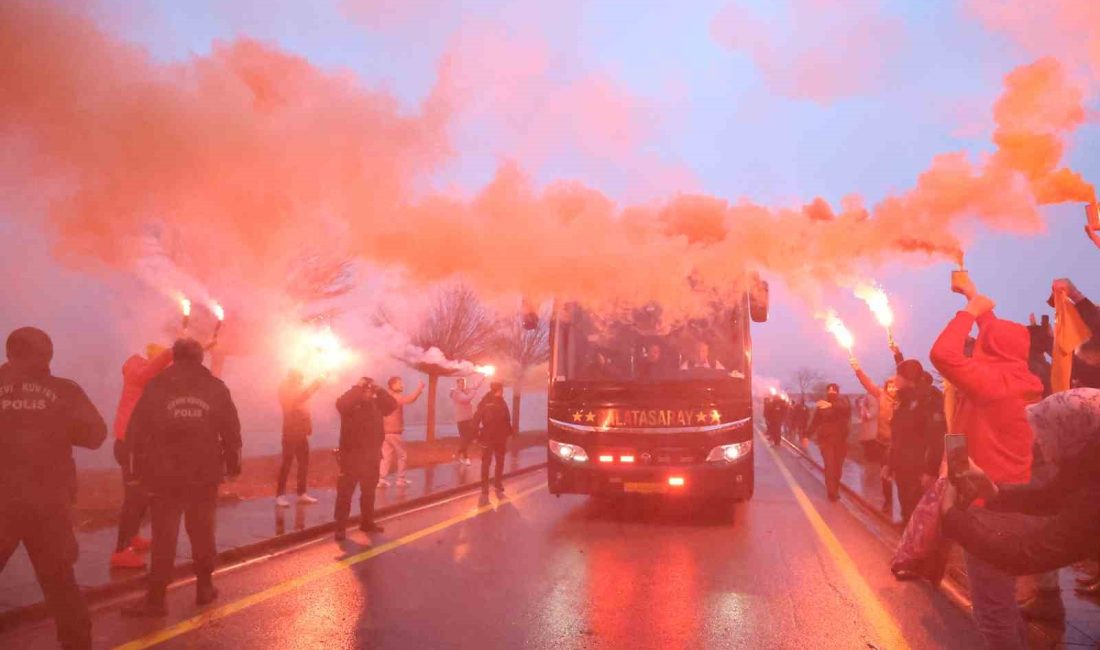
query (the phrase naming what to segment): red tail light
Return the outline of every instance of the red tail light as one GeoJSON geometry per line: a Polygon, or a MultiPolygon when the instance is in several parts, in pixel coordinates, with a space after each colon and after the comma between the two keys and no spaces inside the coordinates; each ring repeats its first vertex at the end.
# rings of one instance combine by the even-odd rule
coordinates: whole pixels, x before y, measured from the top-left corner
{"type": "Polygon", "coordinates": [[[600,455],[598,460],[602,463],[609,463],[614,461],[614,457],[610,455],[600,455]]]}
{"type": "Polygon", "coordinates": [[[683,477],[673,476],[674,477],[669,477],[668,482],[669,485],[675,487],[681,487],[685,485],[685,480],[683,477]]]}
{"type": "Polygon", "coordinates": [[[634,463],[636,458],[632,455],[625,455],[620,457],[620,462],[625,463],[634,463]]]}

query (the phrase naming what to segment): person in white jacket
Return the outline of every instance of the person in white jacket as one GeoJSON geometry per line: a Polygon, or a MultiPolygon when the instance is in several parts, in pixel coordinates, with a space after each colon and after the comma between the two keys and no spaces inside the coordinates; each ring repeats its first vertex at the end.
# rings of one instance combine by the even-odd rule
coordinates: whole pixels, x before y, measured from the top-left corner
{"type": "Polygon", "coordinates": [[[450,392],[450,399],[452,400],[454,415],[460,439],[460,445],[455,455],[455,461],[467,465],[471,464],[468,453],[468,449],[476,437],[477,431],[475,420],[475,408],[473,401],[484,379],[483,378],[471,387],[465,377],[458,378],[455,385],[450,392]]]}
{"type": "Polygon", "coordinates": [[[382,448],[383,456],[380,465],[380,472],[379,487],[388,487],[390,484],[387,478],[396,456],[397,473],[395,485],[402,486],[410,484],[406,478],[407,452],[403,442],[403,410],[404,406],[415,402],[423,392],[425,385],[422,381],[411,395],[405,395],[403,381],[400,377],[394,376],[389,379],[387,383],[389,393],[398,404],[397,408],[383,419],[385,438],[382,448]]]}

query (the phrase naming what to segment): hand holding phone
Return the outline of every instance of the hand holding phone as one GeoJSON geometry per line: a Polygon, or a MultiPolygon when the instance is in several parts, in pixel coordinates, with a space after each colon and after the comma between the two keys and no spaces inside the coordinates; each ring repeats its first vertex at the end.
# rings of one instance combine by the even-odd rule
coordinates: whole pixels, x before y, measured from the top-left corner
{"type": "Polygon", "coordinates": [[[944,445],[948,468],[948,477],[953,480],[957,478],[969,470],[969,460],[966,435],[960,434],[947,434],[944,438],[944,445]]]}

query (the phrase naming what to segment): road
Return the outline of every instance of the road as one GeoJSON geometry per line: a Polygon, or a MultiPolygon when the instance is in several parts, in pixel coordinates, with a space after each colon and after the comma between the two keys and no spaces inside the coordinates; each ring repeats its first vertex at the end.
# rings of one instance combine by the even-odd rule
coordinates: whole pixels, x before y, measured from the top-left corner
{"type": "MultiPolygon", "coordinates": [[[[887,569],[890,551],[849,506],[827,502],[821,482],[788,452],[766,450],[758,439],[756,496],[728,517],[717,516],[684,503],[612,502],[548,495],[541,472],[509,481],[505,500],[469,495],[388,520],[385,533],[371,539],[355,530],[343,544],[326,539],[224,571],[216,579],[222,598],[199,614],[192,584],[183,584],[170,591],[170,617],[160,621],[136,621],[120,618],[118,602],[94,611],[97,648],[265,648],[973,648],[981,645],[968,616],[927,585],[895,582],[887,569]]],[[[0,636],[0,648],[52,648],[52,625],[42,622],[0,636]]]]}

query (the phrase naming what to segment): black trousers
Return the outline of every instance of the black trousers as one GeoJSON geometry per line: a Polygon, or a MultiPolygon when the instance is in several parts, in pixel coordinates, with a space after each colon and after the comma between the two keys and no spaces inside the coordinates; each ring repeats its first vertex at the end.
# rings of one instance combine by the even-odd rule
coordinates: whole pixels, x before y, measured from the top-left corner
{"type": "Polygon", "coordinates": [[[55,504],[0,503],[0,572],[21,542],[25,546],[39,584],[43,592],[47,607],[55,621],[58,640],[64,648],[91,648],[91,622],[85,600],[76,582],[73,567],[78,555],[78,546],[73,532],[69,505],[65,503],[55,504]]]}
{"type": "Polygon", "coordinates": [[[215,527],[218,488],[216,484],[192,487],[185,490],[155,491],[151,494],[150,503],[152,523],[152,541],[150,575],[150,590],[153,595],[162,594],[172,579],[181,518],[184,522],[190,542],[195,576],[207,580],[214,570],[216,556],[215,527]]]}
{"type": "Polygon", "coordinates": [[[831,498],[839,497],[839,489],[844,462],[847,450],[847,441],[842,438],[818,440],[824,463],[824,472],[827,495],[831,498]]]}
{"type": "Polygon", "coordinates": [[[894,471],[903,522],[907,523],[912,513],[915,509],[923,495],[920,470],[903,469],[894,471]]]}
{"type": "Polygon", "coordinates": [[[353,467],[342,467],[341,473],[337,480],[337,491],[334,516],[337,526],[341,528],[345,527],[350,516],[351,502],[357,486],[360,492],[360,525],[371,525],[374,521],[375,495],[380,475],[380,459],[376,456],[371,456],[358,463],[353,467]]]}
{"type": "Polygon", "coordinates": [[[463,458],[468,458],[468,451],[476,436],[476,432],[475,421],[471,419],[459,422],[457,424],[460,439],[460,443],[457,455],[463,458]]]}
{"type": "Polygon", "coordinates": [[[122,551],[130,546],[134,537],[138,534],[143,520],[149,509],[150,503],[149,494],[145,488],[133,480],[125,466],[122,469],[123,493],[123,501],[119,518],[118,533],[116,547],[116,551],[122,551]]]}
{"type": "Polygon", "coordinates": [[[504,460],[507,449],[507,443],[503,442],[482,443],[481,479],[483,488],[487,488],[489,484],[490,463],[495,459],[495,466],[494,485],[500,489],[503,485],[504,460]]]}
{"type": "Polygon", "coordinates": [[[780,439],[782,431],[781,423],[777,421],[768,421],[766,424],[767,436],[775,446],[776,445],[780,444],[780,439]]]}
{"type": "Polygon", "coordinates": [[[296,486],[298,495],[306,494],[310,453],[308,437],[303,436],[291,438],[286,437],[282,438],[282,460],[278,475],[277,490],[278,495],[285,494],[291,466],[297,460],[296,486]]]}

